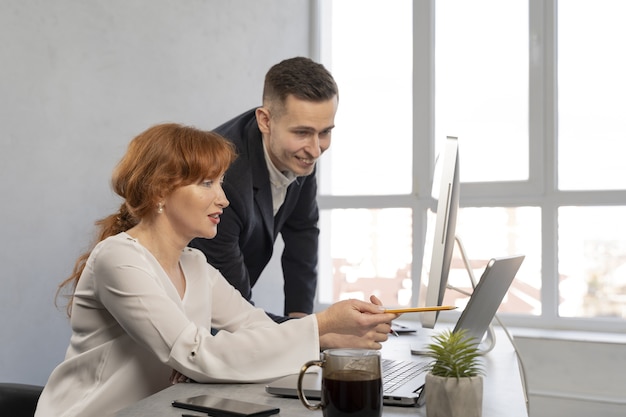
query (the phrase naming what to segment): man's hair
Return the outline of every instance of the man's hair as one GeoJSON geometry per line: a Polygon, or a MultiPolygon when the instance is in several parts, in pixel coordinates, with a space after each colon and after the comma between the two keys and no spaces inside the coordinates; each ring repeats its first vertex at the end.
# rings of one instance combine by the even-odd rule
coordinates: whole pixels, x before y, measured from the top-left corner
{"type": "Polygon", "coordinates": [[[331,73],[321,64],[317,63],[310,59],[305,57],[294,57],[280,62],[271,67],[267,73],[265,79],[263,94],[263,103],[266,107],[271,103],[275,105],[283,106],[288,96],[292,95],[298,99],[317,102],[329,100],[338,95],[338,87],[331,73]]]}

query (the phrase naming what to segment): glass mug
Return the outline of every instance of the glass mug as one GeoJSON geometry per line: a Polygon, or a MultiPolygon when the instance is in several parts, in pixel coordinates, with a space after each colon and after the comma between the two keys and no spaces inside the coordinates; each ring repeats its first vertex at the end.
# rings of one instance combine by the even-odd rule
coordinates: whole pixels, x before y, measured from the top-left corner
{"type": "Polygon", "coordinates": [[[382,413],[383,397],[381,370],[381,359],[379,351],[362,349],[330,349],[323,352],[320,360],[309,361],[302,366],[299,375],[297,388],[298,396],[305,407],[311,410],[322,409],[324,417],[344,417],[357,415],[361,417],[381,417],[382,413]],[[322,382],[321,401],[316,404],[311,404],[304,394],[302,386],[303,377],[310,366],[317,366],[322,368],[322,382]]]}

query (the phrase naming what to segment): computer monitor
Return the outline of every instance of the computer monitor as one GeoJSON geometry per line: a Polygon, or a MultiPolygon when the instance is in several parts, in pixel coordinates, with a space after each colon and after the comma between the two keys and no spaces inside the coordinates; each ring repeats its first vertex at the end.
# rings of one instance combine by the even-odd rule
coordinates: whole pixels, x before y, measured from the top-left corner
{"type": "MultiPolygon", "coordinates": [[[[460,191],[458,142],[457,137],[447,136],[445,143],[443,161],[441,161],[441,168],[434,234],[432,244],[432,253],[425,299],[425,306],[438,306],[442,304],[447,285],[449,271],[455,243],[455,233],[460,191]]],[[[438,312],[424,312],[421,317],[422,327],[431,328],[435,326],[438,316],[438,312]]]]}

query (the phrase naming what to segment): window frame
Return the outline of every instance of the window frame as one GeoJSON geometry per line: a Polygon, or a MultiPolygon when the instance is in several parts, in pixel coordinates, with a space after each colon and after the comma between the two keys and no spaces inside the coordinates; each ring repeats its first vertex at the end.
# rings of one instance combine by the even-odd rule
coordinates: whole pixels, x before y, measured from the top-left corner
{"type": "MultiPolygon", "coordinates": [[[[558,317],[558,209],[563,206],[623,205],[626,200],[626,190],[558,191],[557,178],[558,103],[557,98],[557,0],[528,0],[529,14],[529,143],[529,179],[524,181],[481,183],[462,183],[460,207],[507,207],[532,206],[541,209],[541,295],[542,313],[538,316],[515,314],[505,314],[500,317],[503,322],[513,326],[570,330],[611,331],[623,331],[625,320],[608,318],[578,318],[558,317]]],[[[318,203],[321,211],[348,208],[380,208],[403,207],[413,209],[413,240],[421,238],[421,242],[414,242],[411,274],[414,278],[413,289],[414,304],[419,298],[419,278],[421,274],[427,212],[435,203],[431,195],[434,165],[435,97],[434,87],[435,83],[435,0],[413,1],[413,91],[420,93],[413,95],[413,190],[409,195],[376,195],[344,196],[318,195],[318,203]]],[[[329,66],[332,72],[329,47],[332,37],[330,23],[330,0],[313,0],[313,36],[312,46],[313,58],[329,66]]],[[[320,238],[320,259],[330,259],[329,243],[320,238]]],[[[332,272],[320,264],[320,276],[331,276],[332,272]]],[[[322,158],[318,172],[319,181],[324,181],[322,158]]],[[[316,303],[317,310],[328,306],[316,303]]]]}

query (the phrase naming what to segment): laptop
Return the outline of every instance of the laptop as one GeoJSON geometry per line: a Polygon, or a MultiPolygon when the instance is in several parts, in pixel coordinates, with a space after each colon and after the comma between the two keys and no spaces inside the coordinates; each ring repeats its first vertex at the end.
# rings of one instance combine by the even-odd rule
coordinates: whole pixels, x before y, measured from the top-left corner
{"type": "MultiPolygon", "coordinates": [[[[478,340],[482,340],[494,316],[524,259],[523,254],[509,257],[497,258],[490,260],[466,307],[460,316],[453,330],[466,329],[469,334],[478,340]]],[[[431,360],[427,357],[419,354],[420,352],[412,347],[412,353],[417,355],[411,360],[382,359],[383,383],[383,405],[400,406],[413,406],[422,404],[426,371],[431,360]]],[[[298,374],[293,374],[278,379],[267,384],[265,388],[267,393],[280,396],[297,398],[297,386],[298,374]]],[[[316,372],[308,372],[303,379],[303,391],[307,398],[320,400],[321,394],[321,370],[316,372]]],[[[425,331],[424,344],[430,343],[430,338],[435,332],[425,331]]],[[[422,331],[431,329],[420,329],[418,334],[421,339],[422,331]]]]}
{"type": "MultiPolygon", "coordinates": [[[[483,353],[489,352],[495,342],[484,337],[501,303],[524,259],[523,255],[506,257],[491,259],[484,271],[465,308],[456,323],[454,331],[465,329],[468,335],[478,342],[483,353]]],[[[433,329],[421,329],[418,340],[411,345],[412,354],[423,354],[432,337],[438,331],[433,329]]]]}

